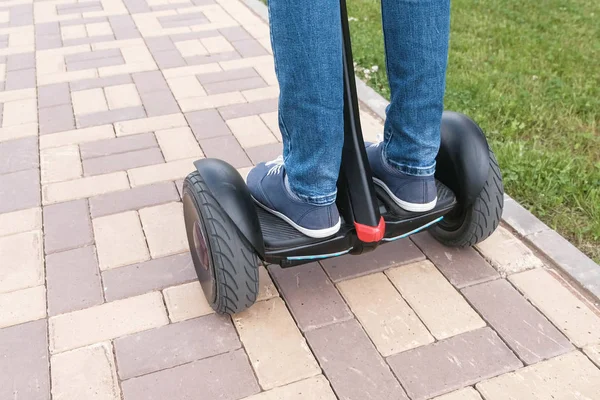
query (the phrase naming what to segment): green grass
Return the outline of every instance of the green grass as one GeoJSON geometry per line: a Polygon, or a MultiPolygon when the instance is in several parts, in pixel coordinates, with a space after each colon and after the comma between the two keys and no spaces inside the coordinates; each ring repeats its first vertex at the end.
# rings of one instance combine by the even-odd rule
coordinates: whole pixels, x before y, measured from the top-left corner
{"type": "MultiPolygon", "coordinates": [[[[600,5],[597,0],[453,0],[450,54],[447,80],[446,109],[462,112],[474,118],[484,129],[501,165],[506,191],[547,224],[558,231],[595,260],[600,261],[600,5]]],[[[371,86],[389,100],[381,28],[380,2],[376,0],[348,0],[354,56],[358,74],[371,86]]]]}

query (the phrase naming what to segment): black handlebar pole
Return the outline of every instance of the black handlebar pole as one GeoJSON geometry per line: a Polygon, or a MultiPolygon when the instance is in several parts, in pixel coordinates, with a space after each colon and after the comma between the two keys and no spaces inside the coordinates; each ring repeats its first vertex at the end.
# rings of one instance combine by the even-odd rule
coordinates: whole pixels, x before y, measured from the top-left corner
{"type": "MultiPolygon", "coordinates": [[[[341,171],[342,183],[343,190],[347,190],[350,200],[355,224],[357,228],[372,227],[377,227],[381,229],[383,224],[379,210],[372,179],[372,175],[366,154],[360,121],[350,35],[346,4],[346,0],[340,0],[341,21],[343,45],[344,112],[344,142],[341,171]]],[[[364,241],[369,241],[362,238],[358,237],[364,241]]]]}

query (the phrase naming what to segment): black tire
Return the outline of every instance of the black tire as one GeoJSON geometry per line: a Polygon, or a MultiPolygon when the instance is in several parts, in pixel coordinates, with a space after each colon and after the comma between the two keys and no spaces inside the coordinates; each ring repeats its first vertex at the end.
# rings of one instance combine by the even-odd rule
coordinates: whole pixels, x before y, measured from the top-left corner
{"type": "Polygon", "coordinates": [[[484,240],[492,234],[500,223],[503,208],[504,192],[500,169],[494,154],[490,148],[489,153],[489,160],[490,166],[487,180],[480,194],[469,208],[456,211],[446,216],[441,222],[430,229],[430,233],[441,243],[453,247],[470,247],[484,240]]]}
{"type": "Polygon", "coordinates": [[[258,267],[258,260],[253,248],[241,234],[211,193],[198,172],[194,171],[184,180],[183,189],[184,215],[189,244],[197,274],[208,302],[215,311],[220,314],[233,314],[243,311],[252,305],[256,300],[259,288],[258,267]],[[194,227],[195,221],[199,221],[203,230],[202,234],[208,249],[208,255],[203,259],[209,263],[205,268],[199,259],[202,253],[196,251],[194,239],[194,227]]]}

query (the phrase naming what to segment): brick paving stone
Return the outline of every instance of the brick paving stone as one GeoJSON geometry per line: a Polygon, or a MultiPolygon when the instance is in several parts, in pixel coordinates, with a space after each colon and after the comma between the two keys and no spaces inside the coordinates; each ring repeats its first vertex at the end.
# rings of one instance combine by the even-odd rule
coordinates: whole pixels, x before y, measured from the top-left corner
{"type": "Polygon", "coordinates": [[[205,96],[206,92],[195,76],[183,76],[179,77],[169,78],[168,83],[170,89],[177,100],[182,99],[194,97],[205,96]]]}
{"type": "Polygon", "coordinates": [[[264,145],[272,143],[277,143],[277,139],[275,137],[260,118],[259,116],[255,115],[253,116],[231,119],[227,121],[227,123],[232,132],[242,147],[246,148],[264,145]]]}
{"type": "Polygon", "coordinates": [[[91,89],[74,92],[72,94],[73,109],[74,109],[76,115],[81,115],[101,112],[109,110],[104,93],[102,89],[97,88],[95,89],[91,89]]]}
{"type": "Polygon", "coordinates": [[[505,280],[497,280],[463,289],[463,293],[480,314],[484,317],[519,357],[527,364],[532,364],[567,352],[573,349],[568,340],[541,314],[528,302],[505,280]]]}
{"type": "Polygon", "coordinates": [[[164,159],[162,153],[158,148],[154,147],[135,151],[104,156],[83,160],[83,168],[85,176],[90,176],[104,174],[140,167],[163,163],[164,159]]]}
{"type": "Polygon", "coordinates": [[[27,137],[3,142],[0,142],[0,174],[5,174],[25,170],[39,168],[38,153],[38,145],[36,137],[27,137]]]}
{"type": "Polygon", "coordinates": [[[162,182],[160,183],[137,187],[132,189],[100,195],[89,199],[91,214],[93,218],[131,210],[136,210],[141,208],[179,200],[179,196],[172,182],[162,182]]]}
{"type": "Polygon", "coordinates": [[[431,343],[434,339],[423,324],[383,273],[378,273],[341,282],[338,285],[340,292],[381,354],[386,356],[431,343]]]}
{"type": "Polygon", "coordinates": [[[427,327],[435,338],[439,340],[472,330],[484,327],[485,323],[457,291],[452,286],[435,267],[431,262],[427,261],[417,263],[387,270],[386,274],[427,327]]]}
{"type": "Polygon", "coordinates": [[[182,253],[127,266],[105,271],[102,274],[104,290],[107,302],[145,293],[151,291],[195,280],[197,279],[190,255],[189,253],[182,253]]]}
{"type": "Polygon", "coordinates": [[[37,107],[37,102],[35,98],[28,98],[26,99],[22,99],[4,102],[3,127],[17,126],[37,122],[37,115],[36,111],[37,107]]]}
{"type": "Polygon", "coordinates": [[[94,245],[82,248],[76,249],[48,255],[46,261],[48,312],[50,316],[56,315],[97,305],[103,303],[102,287],[94,245]]]}
{"type": "Polygon", "coordinates": [[[195,157],[203,157],[203,153],[200,149],[199,145],[189,127],[182,127],[165,130],[161,130],[154,132],[166,161],[172,161],[180,159],[185,159],[195,157]]]}
{"type": "Polygon", "coordinates": [[[272,86],[267,86],[269,87],[250,89],[244,90],[241,92],[243,97],[249,102],[253,102],[265,100],[270,99],[277,99],[280,93],[278,87],[272,86]]]}
{"type": "Polygon", "coordinates": [[[105,125],[101,126],[93,127],[83,129],[79,129],[67,131],[41,136],[39,142],[41,149],[45,149],[75,144],[82,144],[90,142],[94,142],[100,140],[114,138],[115,134],[113,127],[110,125],[105,125]]]}
{"type": "Polygon", "coordinates": [[[330,325],[306,333],[306,338],[338,397],[343,399],[354,400],[372,399],[391,400],[408,399],[400,385],[381,356],[356,320],[352,320],[330,325]]]}
{"type": "Polygon", "coordinates": [[[179,104],[183,112],[188,112],[198,110],[219,108],[218,107],[235,104],[245,103],[246,101],[240,92],[229,92],[219,94],[209,95],[201,94],[197,97],[179,99],[179,104]]]}
{"type": "Polygon", "coordinates": [[[335,400],[337,399],[326,378],[321,375],[284,386],[272,389],[243,399],[244,400],[303,400],[307,399],[316,400],[335,400]]]}
{"type": "Polygon", "coordinates": [[[73,114],[73,110],[71,104],[65,104],[39,109],[40,134],[42,135],[64,131],[70,130],[75,128],[75,122],[73,114]]]}
{"type": "Polygon", "coordinates": [[[229,317],[214,314],[165,326],[117,339],[115,343],[116,354],[119,367],[119,377],[124,380],[198,360],[235,350],[241,347],[238,337],[229,317]]]}
{"type": "Polygon", "coordinates": [[[90,177],[86,177],[69,181],[49,184],[42,187],[42,195],[44,204],[50,204],[72,200],[90,197],[106,193],[127,189],[129,188],[129,183],[126,172],[118,172],[114,173],[90,177]]]}
{"type": "Polygon", "coordinates": [[[36,73],[34,68],[29,69],[24,69],[12,71],[8,71],[6,74],[5,83],[5,90],[16,90],[28,88],[36,88],[36,73]]]}
{"type": "Polygon", "coordinates": [[[254,39],[248,39],[244,40],[231,41],[231,43],[238,53],[244,57],[252,57],[265,55],[269,54],[267,51],[259,42],[254,39]]]}
{"type": "Polygon", "coordinates": [[[261,76],[252,68],[242,68],[240,69],[211,73],[201,74],[197,76],[199,82],[203,85],[221,82],[251,78],[256,78],[261,76]]]}
{"type": "Polygon", "coordinates": [[[184,178],[190,173],[195,170],[194,163],[198,158],[192,158],[190,159],[177,160],[171,162],[135,168],[127,171],[132,187],[142,186],[165,181],[171,181],[184,178]]]}
{"type": "Polygon", "coordinates": [[[225,120],[244,117],[248,116],[277,111],[277,106],[278,102],[277,99],[270,99],[249,103],[237,104],[224,106],[217,109],[225,120]]]}
{"type": "Polygon", "coordinates": [[[0,293],[0,320],[0,328],[7,327],[47,317],[46,316],[46,293],[44,285],[23,289],[4,294],[0,293]]]}
{"type": "Polygon", "coordinates": [[[412,240],[419,248],[436,266],[453,285],[459,288],[499,278],[498,272],[489,264],[472,248],[455,248],[444,246],[436,240],[427,232],[423,232],[411,237],[412,240]]]}
{"type": "Polygon", "coordinates": [[[263,162],[273,160],[283,153],[283,148],[282,143],[272,143],[270,144],[244,149],[254,165],[263,162]]]}
{"type": "Polygon", "coordinates": [[[179,202],[165,204],[141,209],[139,213],[150,252],[153,258],[184,252],[189,250],[183,215],[183,205],[179,202]]]}
{"type": "Polygon", "coordinates": [[[53,84],[41,86],[38,87],[38,104],[39,108],[45,108],[54,106],[70,104],[71,102],[71,98],[68,83],[56,83],[58,84],[53,84]]]}
{"type": "Polygon", "coordinates": [[[36,169],[16,172],[4,175],[0,175],[0,213],[22,210],[28,208],[40,206],[40,182],[39,171],[36,169]]]}
{"type": "Polygon", "coordinates": [[[152,52],[154,59],[160,69],[164,69],[180,67],[187,65],[186,61],[176,49],[172,49],[174,50],[156,51],[152,52]]]}
{"type": "Polygon", "coordinates": [[[578,347],[583,347],[587,345],[600,342],[600,317],[591,310],[587,305],[582,302],[557,280],[544,270],[538,269],[512,275],[508,278],[540,311],[578,347]]]}
{"type": "MultiPolygon", "coordinates": [[[[67,71],[74,71],[85,70],[95,68],[112,66],[125,64],[125,62],[119,51],[119,56],[113,57],[97,58],[89,60],[73,62],[67,62],[67,71]]],[[[85,42],[92,41],[90,40],[85,40],[85,42]]]]}
{"type": "Polygon", "coordinates": [[[122,213],[96,218],[93,221],[93,228],[96,241],[100,270],[106,270],[148,260],[150,257],[138,215],[134,210],[122,213]]]}
{"type": "Polygon", "coordinates": [[[146,114],[143,107],[139,106],[133,106],[135,107],[130,107],[104,111],[81,115],[76,116],[77,127],[82,128],[101,125],[117,122],[131,120],[138,118],[142,118],[146,116],[146,114]]]}
{"type": "Polygon", "coordinates": [[[135,84],[125,84],[123,85],[119,85],[108,87],[104,89],[109,109],[115,109],[138,106],[141,105],[141,100],[138,94],[135,84]]]}
{"type": "Polygon", "coordinates": [[[86,79],[75,81],[69,83],[70,87],[73,92],[84,90],[99,88],[110,87],[110,86],[126,84],[133,82],[130,75],[114,75],[116,76],[104,77],[100,78],[86,79]]]}
{"type": "Polygon", "coordinates": [[[169,88],[161,72],[159,71],[151,71],[147,72],[143,72],[132,74],[132,76],[138,91],[141,93],[148,93],[160,91],[169,90],[169,88]]]}
{"type": "Polygon", "coordinates": [[[169,369],[160,371],[140,377],[127,380],[122,383],[122,388],[125,400],[182,400],[197,397],[200,392],[203,398],[230,400],[239,399],[259,392],[260,388],[257,383],[244,351],[240,349],[235,351],[190,363],[169,369]]]}
{"type": "Polygon", "coordinates": [[[0,399],[17,399],[50,400],[50,384],[47,333],[47,321],[43,319],[36,321],[22,324],[0,330],[0,388],[0,399]]]}
{"type": "Polygon", "coordinates": [[[338,282],[346,279],[353,278],[384,270],[392,267],[423,260],[425,257],[413,243],[408,239],[401,239],[381,247],[372,252],[362,255],[337,257],[322,261],[321,263],[333,282],[338,282]]]}
{"type": "Polygon", "coordinates": [[[486,400],[510,399],[526,399],[531,400],[554,399],[596,399],[600,391],[600,370],[593,365],[585,356],[578,352],[571,353],[532,365],[517,371],[475,385],[486,400]]]}
{"type": "Polygon", "coordinates": [[[112,346],[108,343],[97,344],[51,356],[52,380],[52,395],[56,399],[74,400],[78,399],[101,400],[117,400],[121,399],[112,346]]]}
{"type": "Polygon", "coordinates": [[[18,233],[34,230],[41,230],[42,226],[42,216],[41,209],[38,207],[29,209],[12,212],[10,213],[0,214],[0,236],[6,236],[18,233]]]}
{"type": "Polygon", "coordinates": [[[273,112],[269,113],[260,114],[261,118],[269,128],[275,137],[280,141],[282,141],[282,138],[279,126],[278,113],[276,112],[273,112]]]}
{"type": "Polygon", "coordinates": [[[501,274],[505,275],[543,266],[542,261],[533,254],[533,253],[526,245],[504,228],[500,226],[489,238],[476,245],[477,248],[483,255],[501,274]]]}
{"type": "Polygon", "coordinates": [[[112,302],[81,310],[56,316],[49,318],[50,349],[52,353],[57,353],[130,334],[161,326],[168,324],[168,319],[160,292],[154,292],[138,296],[112,302]]]}
{"type": "Polygon", "coordinates": [[[130,39],[142,37],[141,36],[131,16],[127,15],[115,15],[109,17],[109,21],[116,40],[130,39]]]}
{"type": "Polygon", "coordinates": [[[320,372],[318,365],[282,300],[277,297],[272,299],[256,303],[253,307],[235,315],[233,319],[241,340],[248,354],[253,367],[261,385],[264,389],[269,389],[316,375],[320,372]]]}
{"type": "Polygon", "coordinates": [[[174,114],[163,116],[144,118],[140,119],[115,123],[115,130],[118,137],[123,136],[149,132],[158,130],[167,129],[184,126],[187,126],[187,122],[182,114],[174,114]]]}
{"type": "Polygon", "coordinates": [[[45,250],[46,254],[67,250],[91,244],[94,242],[89,213],[88,204],[86,200],[78,200],[45,206],[43,210],[45,235],[44,236],[45,250]]]}
{"type": "Polygon", "coordinates": [[[219,29],[219,33],[227,39],[227,40],[232,41],[243,40],[253,38],[242,26],[234,26],[232,27],[228,27],[219,29]]]}
{"type": "Polygon", "coordinates": [[[201,316],[210,314],[214,312],[208,303],[205,297],[198,281],[188,283],[168,288],[163,291],[164,296],[170,319],[173,323],[201,316]]]}
{"type": "Polygon", "coordinates": [[[232,136],[224,136],[222,137],[218,137],[199,140],[203,152],[207,158],[219,158],[229,163],[235,168],[240,168],[253,165],[236,139],[232,136]]]}
{"type": "Polygon", "coordinates": [[[145,133],[143,134],[135,135],[118,138],[101,140],[93,142],[80,144],[81,159],[86,159],[93,158],[115,154],[123,153],[155,147],[159,147],[157,141],[152,133],[145,133]]]}
{"type": "Polygon", "coordinates": [[[193,133],[198,140],[221,136],[229,136],[232,134],[228,126],[216,110],[203,110],[185,113],[185,116],[193,133]]]}
{"type": "Polygon", "coordinates": [[[140,93],[141,98],[146,112],[149,117],[166,115],[180,112],[179,105],[168,88],[166,90],[148,93],[140,93]]]}
{"type": "Polygon", "coordinates": [[[431,400],[483,400],[479,394],[476,390],[471,387],[466,387],[468,388],[461,389],[451,393],[437,397],[431,400]]]}
{"type": "Polygon", "coordinates": [[[583,349],[585,353],[591,360],[593,362],[600,368],[600,344],[598,344],[594,346],[589,346],[583,349]]]}
{"type": "Polygon", "coordinates": [[[485,328],[456,336],[430,345],[401,353],[388,358],[388,362],[412,400],[425,399],[461,388],[487,378],[493,377],[520,368],[522,364],[491,329],[485,328]]]}
{"type": "Polygon", "coordinates": [[[317,262],[295,268],[283,269],[275,264],[269,267],[272,274],[285,299],[287,304],[299,327],[303,331],[314,329],[333,323],[347,320],[353,317],[341,296],[317,262]]]}
{"type": "Polygon", "coordinates": [[[229,92],[240,91],[250,89],[266,87],[267,85],[262,78],[258,77],[254,77],[242,79],[230,80],[212,83],[204,83],[203,86],[207,93],[210,95],[229,92]]]}
{"type": "Polygon", "coordinates": [[[259,268],[259,292],[256,301],[260,301],[267,300],[274,297],[277,297],[279,294],[273,283],[269,274],[265,267],[261,265],[259,268]]]}
{"type": "Polygon", "coordinates": [[[7,71],[11,71],[25,69],[30,69],[35,68],[35,53],[22,53],[20,54],[16,54],[8,55],[6,62],[6,67],[7,71]]]}
{"type": "Polygon", "coordinates": [[[0,237],[0,293],[36,286],[44,284],[44,272],[42,242],[42,238],[41,231],[31,231],[9,236],[0,237]]]}
{"type": "Polygon", "coordinates": [[[41,180],[42,184],[65,181],[75,179],[82,176],[82,168],[80,159],[79,148],[75,145],[66,145],[68,146],[56,147],[40,151],[41,169],[41,180]]]}

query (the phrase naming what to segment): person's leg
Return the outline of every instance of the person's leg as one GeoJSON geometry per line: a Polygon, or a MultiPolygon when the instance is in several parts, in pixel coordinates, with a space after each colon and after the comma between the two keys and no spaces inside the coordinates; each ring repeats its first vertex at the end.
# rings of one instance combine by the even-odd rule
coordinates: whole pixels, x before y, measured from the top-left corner
{"type": "Polygon", "coordinates": [[[450,0],[382,0],[382,8],[387,70],[391,92],[391,102],[387,110],[384,132],[384,143],[369,151],[376,181],[394,195],[399,204],[410,211],[425,211],[435,206],[436,190],[433,175],[435,171],[435,158],[439,150],[441,117],[443,110],[443,102],[448,51],[450,16],[450,0]]]}
{"type": "Polygon", "coordinates": [[[251,171],[248,178],[248,185],[254,197],[261,205],[282,218],[307,235],[317,237],[328,236],[339,229],[339,215],[335,206],[336,188],[340,165],[343,142],[343,95],[341,27],[339,2],[335,0],[311,0],[307,1],[269,0],[271,36],[276,72],[280,88],[279,107],[279,123],[283,141],[283,165],[279,162],[260,164],[251,171]]]}

